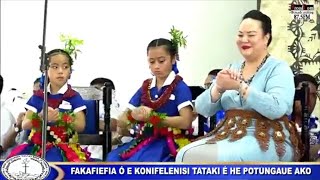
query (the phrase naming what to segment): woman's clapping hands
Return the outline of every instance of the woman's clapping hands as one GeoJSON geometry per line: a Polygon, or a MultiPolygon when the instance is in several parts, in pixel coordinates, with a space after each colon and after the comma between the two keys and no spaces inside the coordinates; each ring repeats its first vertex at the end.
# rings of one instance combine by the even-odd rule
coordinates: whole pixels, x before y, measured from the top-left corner
{"type": "Polygon", "coordinates": [[[219,91],[220,92],[228,90],[238,90],[240,85],[240,74],[238,71],[230,69],[223,69],[217,74],[216,81],[216,86],[219,91]]]}

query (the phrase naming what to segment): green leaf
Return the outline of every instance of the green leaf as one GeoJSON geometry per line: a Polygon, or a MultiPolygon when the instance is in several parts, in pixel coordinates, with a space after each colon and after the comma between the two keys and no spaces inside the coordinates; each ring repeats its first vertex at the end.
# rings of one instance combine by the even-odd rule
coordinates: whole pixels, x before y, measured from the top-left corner
{"type": "Polygon", "coordinates": [[[172,37],[172,39],[171,39],[173,43],[174,43],[177,48],[182,47],[184,47],[185,48],[187,43],[186,38],[188,36],[183,36],[183,31],[181,31],[177,29],[173,26],[172,27],[172,28],[169,33],[170,33],[170,34],[172,37]]]}
{"type": "Polygon", "coordinates": [[[76,53],[78,52],[82,53],[81,52],[78,48],[78,46],[83,45],[84,43],[84,41],[80,39],[72,37],[73,36],[61,34],[60,36],[60,40],[63,44],[64,42],[64,50],[69,53],[69,55],[75,59],[77,59],[78,54],[76,53]]]}

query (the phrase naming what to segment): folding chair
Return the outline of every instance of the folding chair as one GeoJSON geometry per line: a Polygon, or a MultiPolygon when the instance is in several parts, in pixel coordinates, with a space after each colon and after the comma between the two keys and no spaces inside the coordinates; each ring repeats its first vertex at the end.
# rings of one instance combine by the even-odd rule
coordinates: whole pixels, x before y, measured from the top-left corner
{"type": "MultiPolygon", "coordinates": [[[[86,126],[84,131],[80,133],[79,134],[79,143],[82,145],[102,145],[103,149],[103,160],[105,160],[108,152],[111,151],[111,132],[107,132],[109,128],[105,128],[105,130],[101,131],[99,129],[99,120],[100,122],[99,111],[99,102],[105,98],[104,95],[103,91],[97,89],[93,87],[73,87],[73,89],[77,91],[81,95],[85,102],[86,108],[87,106],[86,113],[86,126]]],[[[104,121],[106,125],[111,121],[104,118],[104,121]]]]}
{"type": "MultiPolygon", "coordinates": [[[[206,90],[203,87],[199,86],[189,86],[190,89],[192,94],[192,103],[194,104],[196,98],[206,90]]],[[[199,114],[198,115],[198,134],[197,136],[199,137],[204,135],[204,131],[205,123],[208,119],[205,117],[199,114]]]]}
{"type": "MultiPolygon", "coordinates": [[[[208,118],[203,116],[199,114],[198,115],[198,136],[203,136],[205,132],[205,123],[208,123],[208,118]]],[[[195,99],[207,89],[202,88],[204,87],[198,86],[189,86],[190,89],[192,94],[193,104],[194,104],[195,99]]],[[[216,117],[216,115],[212,115],[214,116],[209,117],[208,132],[212,131],[215,127],[217,122],[216,117]]],[[[218,111],[217,113],[219,113],[218,111]]]]}

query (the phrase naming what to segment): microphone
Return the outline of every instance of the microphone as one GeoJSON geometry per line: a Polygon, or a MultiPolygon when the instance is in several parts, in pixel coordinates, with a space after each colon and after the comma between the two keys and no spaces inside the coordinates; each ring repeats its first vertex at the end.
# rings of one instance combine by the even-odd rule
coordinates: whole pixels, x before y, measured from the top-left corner
{"type": "Polygon", "coordinates": [[[112,103],[112,84],[110,82],[106,82],[104,85],[103,92],[103,104],[108,107],[110,107],[110,106],[112,103]]]}
{"type": "Polygon", "coordinates": [[[40,61],[40,71],[43,73],[46,69],[47,71],[47,64],[48,66],[47,58],[47,54],[45,52],[46,50],[44,46],[42,45],[38,45],[38,47],[41,51],[41,57],[39,57],[40,61]]]}

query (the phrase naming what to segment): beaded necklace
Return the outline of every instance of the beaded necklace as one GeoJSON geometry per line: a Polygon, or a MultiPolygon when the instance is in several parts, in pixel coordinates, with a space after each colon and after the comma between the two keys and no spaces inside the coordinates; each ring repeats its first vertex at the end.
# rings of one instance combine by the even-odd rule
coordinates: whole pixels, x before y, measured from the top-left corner
{"type": "Polygon", "coordinates": [[[243,70],[245,65],[245,61],[242,63],[240,73],[240,78],[243,82],[247,83],[248,87],[249,86],[253,79],[255,75],[260,69],[264,64],[270,55],[269,52],[264,58],[261,63],[257,68],[256,72],[253,74],[251,78],[250,78],[246,81],[243,77],[243,70]]]}

